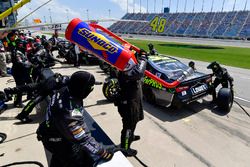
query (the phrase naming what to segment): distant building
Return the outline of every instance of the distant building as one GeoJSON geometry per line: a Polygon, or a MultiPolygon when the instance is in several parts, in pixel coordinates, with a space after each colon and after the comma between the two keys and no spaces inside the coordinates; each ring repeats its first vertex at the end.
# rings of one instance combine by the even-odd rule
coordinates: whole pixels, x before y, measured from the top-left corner
{"type": "MultiPolygon", "coordinates": [[[[17,20],[17,12],[14,12],[6,18],[4,20],[0,21],[0,27],[4,26],[8,26],[9,27],[15,24],[17,20]]],[[[18,0],[1,0],[0,3],[0,13],[4,12],[5,11],[11,7],[15,5],[14,4],[18,2],[18,0]]]]}

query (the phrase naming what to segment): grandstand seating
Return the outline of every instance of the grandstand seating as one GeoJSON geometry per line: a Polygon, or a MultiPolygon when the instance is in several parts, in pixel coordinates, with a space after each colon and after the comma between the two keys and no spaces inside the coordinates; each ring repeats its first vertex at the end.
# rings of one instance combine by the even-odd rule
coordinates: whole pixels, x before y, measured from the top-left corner
{"type": "Polygon", "coordinates": [[[248,12],[248,15],[247,20],[246,20],[242,29],[239,33],[239,37],[245,38],[246,37],[250,38],[250,12],[248,12]]]}
{"type": "Polygon", "coordinates": [[[183,22],[186,17],[186,14],[185,13],[182,13],[178,14],[177,18],[175,19],[176,20],[171,23],[173,24],[170,24],[169,29],[168,27],[165,31],[165,34],[170,35],[175,34],[176,31],[180,26],[183,22]]]}
{"type": "Polygon", "coordinates": [[[229,26],[230,26],[234,19],[236,14],[236,12],[227,12],[229,13],[225,13],[225,15],[223,19],[222,19],[220,23],[212,34],[212,36],[217,37],[215,36],[219,37],[217,36],[223,36],[224,33],[229,26]]]}
{"type": "Polygon", "coordinates": [[[198,36],[206,36],[208,35],[208,31],[213,21],[214,16],[215,18],[215,13],[207,13],[203,21],[202,21],[200,26],[195,35],[198,36]]]}
{"type": "Polygon", "coordinates": [[[125,21],[119,21],[113,24],[108,28],[115,33],[138,34],[150,34],[159,35],[182,36],[204,37],[217,38],[250,38],[250,11],[233,11],[231,12],[213,12],[203,13],[205,12],[197,13],[149,13],[127,13],[121,18],[123,19],[136,20],[131,22],[125,21]],[[144,20],[149,22],[156,16],[158,16],[167,20],[165,27],[164,32],[160,33],[156,32],[152,32],[152,28],[151,28],[149,23],[138,22],[138,20],[144,20]]]}
{"type": "Polygon", "coordinates": [[[165,27],[163,34],[164,33],[165,34],[169,34],[168,31],[170,29],[176,28],[175,27],[177,28],[178,27],[174,25],[177,24],[178,20],[179,20],[181,19],[176,20],[178,16],[178,14],[174,14],[170,15],[169,14],[165,17],[167,21],[165,27]],[[172,25],[172,28],[171,27],[172,25]]]}

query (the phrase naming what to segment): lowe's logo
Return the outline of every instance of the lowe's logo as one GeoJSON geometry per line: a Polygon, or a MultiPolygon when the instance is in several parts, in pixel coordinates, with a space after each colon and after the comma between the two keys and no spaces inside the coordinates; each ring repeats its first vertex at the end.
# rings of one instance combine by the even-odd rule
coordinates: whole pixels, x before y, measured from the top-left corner
{"type": "Polygon", "coordinates": [[[101,34],[94,32],[86,28],[82,28],[78,30],[78,34],[87,39],[91,46],[95,49],[99,50],[106,51],[112,54],[118,52],[118,47],[110,42],[106,37],[101,34]]]}

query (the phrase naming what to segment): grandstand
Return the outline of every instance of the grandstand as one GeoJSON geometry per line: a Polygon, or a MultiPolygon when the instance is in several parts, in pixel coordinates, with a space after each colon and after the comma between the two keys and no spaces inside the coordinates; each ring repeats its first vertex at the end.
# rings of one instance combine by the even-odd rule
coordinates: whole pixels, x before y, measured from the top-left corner
{"type": "Polygon", "coordinates": [[[119,21],[113,24],[108,28],[115,33],[130,34],[155,35],[173,36],[194,37],[217,38],[243,39],[250,39],[250,11],[233,11],[231,12],[213,12],[187,13],[162,13],[158,14],[154,13],[127,13],[121,18],[124,19],[135,20],[135,22],[123,22],[119,21]],[[156,15],[167,20],[163,33],[153,32],[151,27],[149,23],[136,22],[136,20],[145,20],[150,22],[156,15]]]}

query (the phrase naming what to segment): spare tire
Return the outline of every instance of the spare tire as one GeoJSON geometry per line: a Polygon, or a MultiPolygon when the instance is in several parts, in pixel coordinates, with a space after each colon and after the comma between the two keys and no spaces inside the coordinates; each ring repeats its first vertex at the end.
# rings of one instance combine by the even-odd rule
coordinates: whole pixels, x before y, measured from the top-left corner
{"type": "Polygon", "coordinates": [[[2,143],[7,137],[7,135],[3,133],[0,133],[0,143],[2,143]]]}
{"type": "Polygon", "coordinates": [[[102,91],[104,95],[107,99],[108,100],[111,102],[114,102],[120,95],[120,88],[119,83],[117,78],[109,78],[107,79],[106,79],[103,85],[102,91]]]}
{"type": "Polygon", "coordinates": [[[221,88],[218,93],[217,98],[217,105],[220,110],[225,114],[229,113],[231,109],[233,102],[233,91],[232,93],[231,89],[227,88],[221,88]]]}

